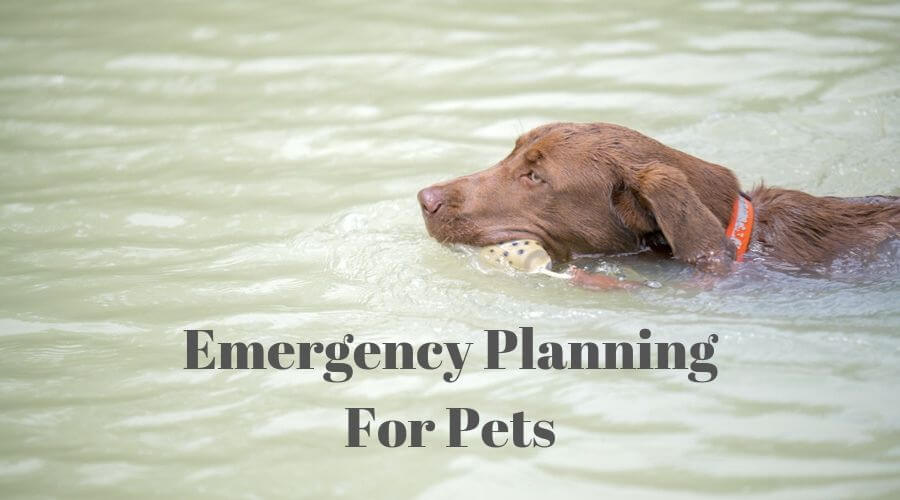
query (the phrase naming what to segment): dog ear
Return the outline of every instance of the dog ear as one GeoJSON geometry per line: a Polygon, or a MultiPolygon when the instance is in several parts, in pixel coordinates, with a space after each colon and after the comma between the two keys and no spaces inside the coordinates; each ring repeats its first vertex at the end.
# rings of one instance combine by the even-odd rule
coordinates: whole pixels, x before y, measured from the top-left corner
{"type": "Polygon", "coordinates": [[[653,163],[629,172],[621,189],[614,194],[613,203],[622,222],[630,229],[638,234],[644,234],[661,231],[676,258],[705,270],[718,273],[726,272],[730,269],[735,249],[725,235],[725,227],[702,201],[684,173],[680,169],[661,163],[653,163]]]}

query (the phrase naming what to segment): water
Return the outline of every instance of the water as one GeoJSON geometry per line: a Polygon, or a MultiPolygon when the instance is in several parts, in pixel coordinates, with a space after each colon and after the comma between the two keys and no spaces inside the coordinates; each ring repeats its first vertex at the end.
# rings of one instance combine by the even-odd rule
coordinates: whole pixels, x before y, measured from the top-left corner
{"type": "Polygon", "coordinates": [[[896,159],[900,150],[900,7],[897,3],[809,2],[558,2],[538,7],[516,2],[195,2],[173,3],[92,1],[32,2],[7,0],[0,7],[0,487],[4,498],[139,498],[213,495],[240,498],[372,496],[394,498],[609,496],[651,498],[891,498],[900,495],[900,290],[895,246],[873,264],[848,263],[822,275],[769,269],[754,263],[709,289],[685,289],[686,270],[670,264],[647,264],[640,270],[664,286],[630,293],[594,293],[545,277],[483,273],[462,253],[440,246],[426,236],[413,195],[422,186],[489,166],[507,154],[517,134],[547,121],[607,121],[634,127],[673,146],[734,169],[746,188],[759,181],[830,195],[900,194],[896,159]],[[459,381],[448,385],[435,372],[359,372],[346,384],[324,383],[321,371],[185,371],[185,328],[213,328],[220,341],[335,341],[352,332],[358,341],[477,342],[459,381]],[[715,331],[718,378],[710,384],[691,383],[683,371],[484,371],[484,329],[534,326],[539,341],[637,341],[637,331],[650,327],[656,340],[698,343],[715,331]],[[445,426],[447,406],[475,407],[485,418],[510,419],[514,412],[555,421],[556,445],[547,449],[486,448],[474,440],[467,449],[445,449],[445,431],[436,432],[424,449],[344,448],[347,406],[375,406],[379,418],[432,419],[445,426]]]}

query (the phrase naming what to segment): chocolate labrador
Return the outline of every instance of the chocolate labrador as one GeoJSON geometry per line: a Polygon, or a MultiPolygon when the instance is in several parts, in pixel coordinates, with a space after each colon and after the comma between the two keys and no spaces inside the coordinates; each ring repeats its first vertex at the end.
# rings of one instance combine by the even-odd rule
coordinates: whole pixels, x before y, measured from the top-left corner
{"type": "MultiPolygon", "coordinates": [[[[429,234],[441,242],[482,246],[523,238],[540,240],[557,263],[579,254],[623,254],[654,250],[714,274],[726,273],[747,253],[767,259],[774,259],[801,267],[827,265],[836,258],[858,250],[870,249],[898,235],[900,224],[900,198],[889,195],[858,198],[819,197],[794,190],[762,186],[744,194],[731,170],[666,146],[649,137],[622,126],[603,123],[552,123],[534,129],[519,137],[512,151],[503,160],[486,170],[422,189],[417,195],[429,234]]],[[[573,280],[586,286],[616,287],[615,280],[578,271],[573,280]]]]}

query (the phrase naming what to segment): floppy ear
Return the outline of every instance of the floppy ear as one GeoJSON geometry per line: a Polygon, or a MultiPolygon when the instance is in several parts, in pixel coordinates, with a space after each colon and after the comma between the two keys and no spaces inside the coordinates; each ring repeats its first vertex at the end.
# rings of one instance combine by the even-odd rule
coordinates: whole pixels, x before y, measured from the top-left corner
{"type": "Polygon", "coordinates": [[[704,203],[681,170],[666,164],[656,162],[627,173],[624,187],[615,196],[613,202],[620,217],[625,225],[640,235],[661,230],[672,250],[674,257],[708,271],[720,273],[730,269],[734,253],[734,247],[725,236],[725,228],[704,203]]]}

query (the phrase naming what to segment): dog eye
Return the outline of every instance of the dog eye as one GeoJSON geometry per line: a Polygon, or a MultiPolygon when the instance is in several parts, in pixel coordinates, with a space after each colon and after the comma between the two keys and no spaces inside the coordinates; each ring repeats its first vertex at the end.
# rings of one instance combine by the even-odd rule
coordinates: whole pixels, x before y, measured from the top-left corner
{"type": "Polygon", "coordinates": [[[528,180],[534,183],[538,183],[542,182],[542,180],[533,170],[528,172],[527,176],[528,180]]]}

